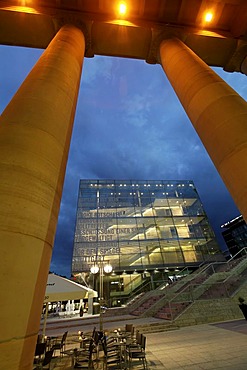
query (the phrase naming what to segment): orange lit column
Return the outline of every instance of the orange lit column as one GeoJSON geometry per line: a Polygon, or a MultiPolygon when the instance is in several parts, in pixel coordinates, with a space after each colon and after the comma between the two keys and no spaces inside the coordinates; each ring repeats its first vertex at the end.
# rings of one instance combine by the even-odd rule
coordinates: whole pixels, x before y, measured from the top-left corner
{"type": "Polygon", "coordinates": [[[247,103],[230,87],[190,49],[178,39],[168,39],[162,41],[160,47],[160,58],[162,66],[179,99],[218,171],[226,185],[240,211],[247,222],[247,219],[247,134],[247,103]]]}
{"type": "Polygon", "coordinates": [[[1,259],[0,299],[1,303],[0,314],[0,369],[22,370],[32,369],[33,356],[39,328],[42,308],[59,210],[67,160],[84,56],[85,42],[83,32],[70,24],[61,28],[8,105],[0,118],[0,237],[1,259]]]}

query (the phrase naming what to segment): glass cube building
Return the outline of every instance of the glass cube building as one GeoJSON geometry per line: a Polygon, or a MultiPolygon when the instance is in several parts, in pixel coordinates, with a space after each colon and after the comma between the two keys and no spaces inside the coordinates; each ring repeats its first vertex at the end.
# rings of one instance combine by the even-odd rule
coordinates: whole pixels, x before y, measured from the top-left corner
{"type": "Polygon", "coordinates": [[[72,264],[72,275],[89,272],[92,262],[98,260],[109,262],[113,267],[114,273],[123,277],[120,283],[116,280],[115,285],[125,285],[124,274],[141,274],[162,271],[181,271],[187,266],[199,266],[202,262],[210,260],[217,256],[222,256],[216,241],[214,233],[210,225],[195,187],[192,181],[149,180],[145,181],[123,180],[80,180],[72,264]]]}

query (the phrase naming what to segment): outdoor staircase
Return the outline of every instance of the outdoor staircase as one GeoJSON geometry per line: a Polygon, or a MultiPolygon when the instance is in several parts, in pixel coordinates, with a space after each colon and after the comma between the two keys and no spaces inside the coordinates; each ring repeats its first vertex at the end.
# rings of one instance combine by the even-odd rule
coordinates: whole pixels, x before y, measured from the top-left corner
{"type": "MultiPolygon", "coordinates": [[[[242,257],[233,259],[224,263],[212,263],[202,266],[196,271],[176,282],[164,288],[159,288],[154,291],[146,293],[133,303],[133,305],[127,309],[129,314],[141,317],[153,317],[172,322],[174,322],[200,300],[204,305],[206,301],[224,299],[231,305],[232,299],[243,285],[247,285],[247,254],[242,257]]],[[[236,315],[235,309],[233,315],[236,315]]]]}
{"type": "Polygon", "coordinates": [[[190,303],[188,302],[172,302],[168,305],[166,305],[161,308],[156,312],[155,317],[158,318],[168,320],[173,320],[180,314],[188,307],[190,303]]]}
{"type": "Polygon", "coordinates": [[[140,316],[141,315],[144,313],[150,308],[158,301],[164,296],[162,295],[158,295],[160,296],[152,296],[150,297],[137,307],[135,310],[131,311],[131,314],[134,315],[140,316]]]}

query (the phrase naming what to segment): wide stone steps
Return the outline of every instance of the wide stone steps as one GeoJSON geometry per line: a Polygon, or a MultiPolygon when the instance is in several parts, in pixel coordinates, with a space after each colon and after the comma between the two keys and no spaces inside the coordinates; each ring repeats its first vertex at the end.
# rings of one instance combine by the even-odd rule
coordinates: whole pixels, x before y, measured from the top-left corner
{"type": "Polygon", "coordinates": [[[162,332],[167,331],[176,330],[180,328],[174,324],[170,323],[162,323],[164,324],[158,323],[152,323],[151,325],[147,323],[147,324],[142,325],[138,325],[137,328],[140,332],[145,334],[150,333],[162,332]]]}

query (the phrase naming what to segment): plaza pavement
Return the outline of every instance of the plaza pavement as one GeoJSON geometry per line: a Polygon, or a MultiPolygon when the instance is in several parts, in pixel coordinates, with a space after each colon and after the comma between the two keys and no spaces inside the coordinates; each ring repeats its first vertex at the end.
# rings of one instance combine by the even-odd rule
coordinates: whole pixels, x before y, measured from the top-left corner
{"type": "MultiPolygon", "coordinates": [[[[181,328],[176,330],[172,330],[154,333],[146,333],[147,340],[146,349],[149,370],[247,370],[247,321],[243,319],[213,324],[206,324],[181,328]]],[[[64,357],[61,361],[57,361],[53,370],[71,370],[71,359],[64,357]]],[[[104,322],[104,329],[108,329],[124,327],[125,321],[120,317],[120,321],[108,322],[104,322]]],[[[139,323],[144,322],[152,324],[153,320],[149,318],[144,319],[140,319],[139,323]]],[[[69,331],[76,333],[77,327],[69,331]]],[[[83,320],[81,321],[80,326],[82,331],[83,320]]],[[[53,324],[53,330],[55,334],[55,324],[53,324]]],[[[129,316],[127,321],[132,320],[129,316]]],[[[69,323],[67,327],[69,330],[69,323]]],[[[136,320],[133,320],[137,324],[136,320]]]]}

